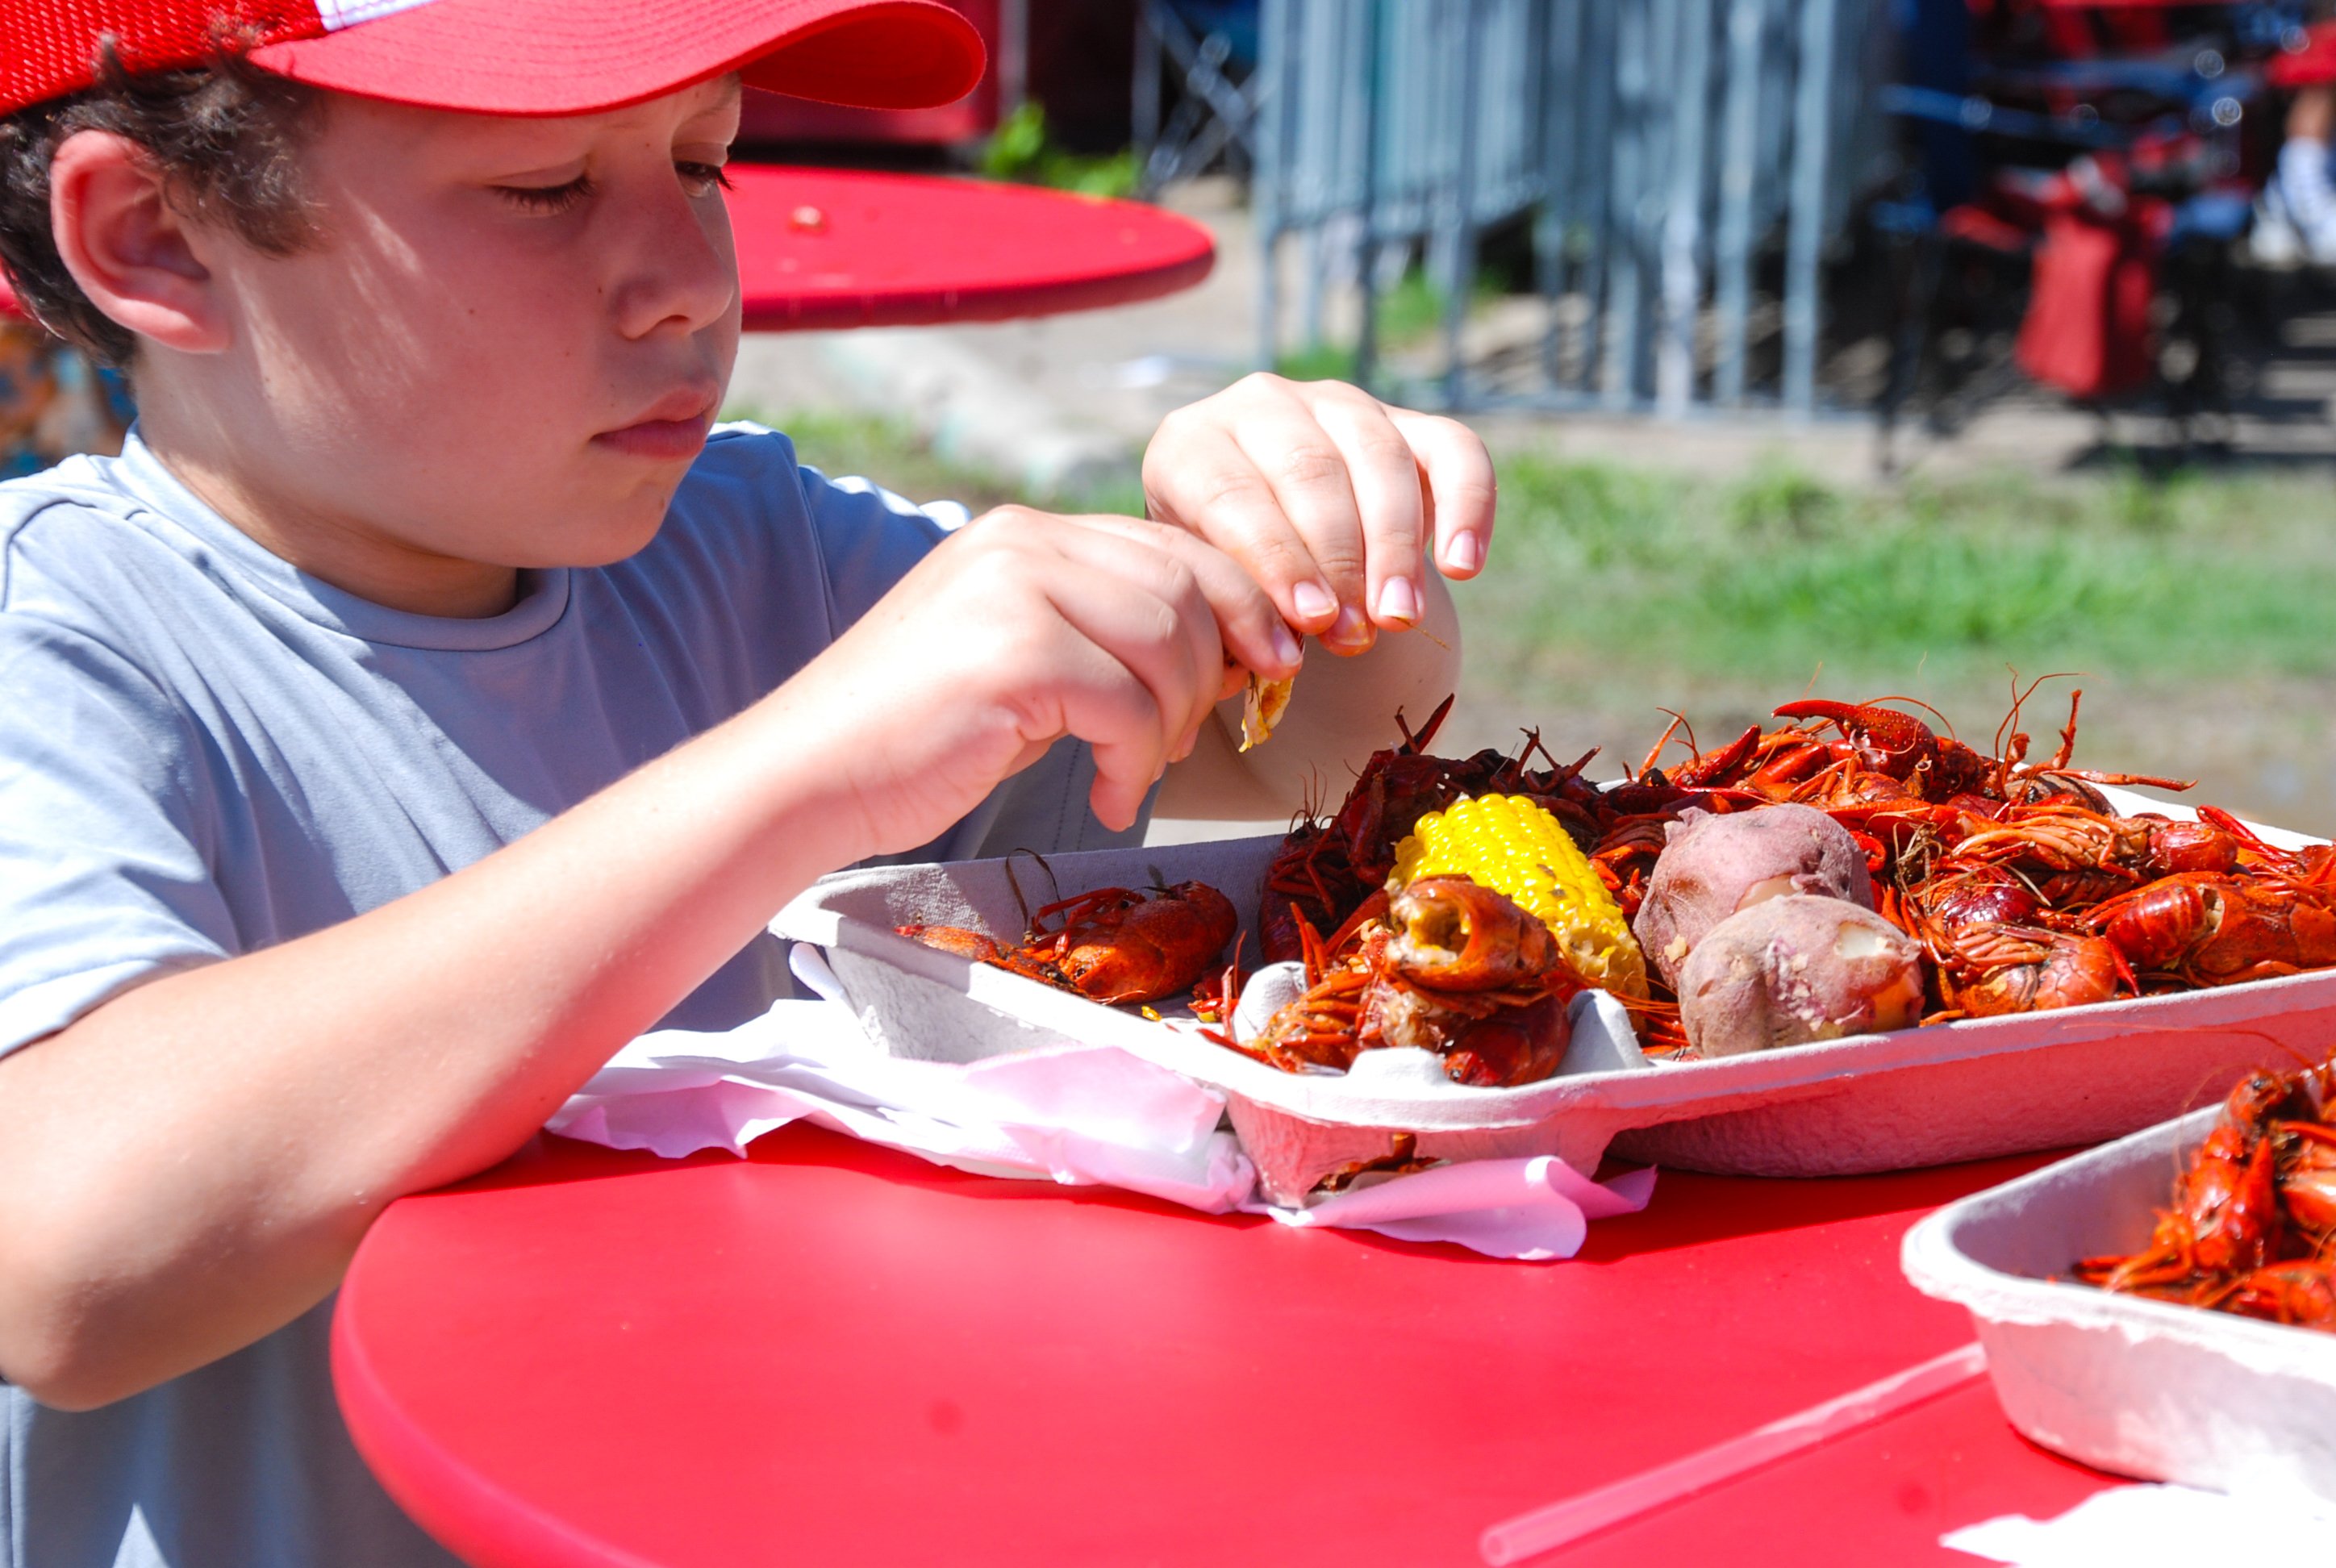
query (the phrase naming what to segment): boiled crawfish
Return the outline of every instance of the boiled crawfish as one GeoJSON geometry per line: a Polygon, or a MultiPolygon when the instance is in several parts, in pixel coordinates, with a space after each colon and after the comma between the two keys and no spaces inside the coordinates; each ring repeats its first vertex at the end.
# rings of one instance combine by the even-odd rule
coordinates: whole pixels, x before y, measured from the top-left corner
{"type": "Polygon", "coordinates": [[[1942,737],[1914,716],[1874,703],[1852,704],[1824,700],[1804,700],[1778,706],[1774,716],[1792,719],[1815,719],[1836,728],[1843,742],[1831,746],[1808,739],[1781,743],[1754,777],[1757,787],[1806,781],[1827,767],[1847,768],[1893,780],[1915,798],[1938,801],[1983,791],[1990,775],[1989,761],[1962,742],[1942,737]]]}
{"type": "Polygon", "coordinates": [[[2240,841],[2210,822],[2176,821],[2156,815],[2124,817],[2104,813],[2064,800],[2032,805],[2010,804],[1991,822],[1975,823],[1953,847],[1956,861],[2020,864],[2039,876],[2078,874],[2100,876],[2129,886],[2143,880],[2185,872],[2228,872],[2237,862],[2240,841]]]}
{"type": "Polygon", "coordinates": [[[2336,1231],[2336,1129],[2325,1122],[2330,1067],[2324,1065],[2292,1073],[2256,1071],[2234,1086],[2215,1121],[2176,1180],[2172,1208],[2160,1212],[2147,1245],[2133,1254],[2081,1259],[2074,1270],[2078,1280],[2105,1288],[2321,1329],[2336,1329],[2336,1279],[2331,1279],[2331,1248],[2336,1231]]]}
{"type": "Polygon", "coordinates": [[[1020,942],[1007,945],[975,930],[940,925],[905,925],[894,928],[902,936],[1110,1005],[1154,1002],[1192,989],[1214,963],[1240,923],[1233,907],[1222,893],[1203,882],[1188,881],[1146,892],[1119,887],[1096,890],[1041,907],[1020,942]]]}
{"type": "Polygon", "coordinates": [[[1571,1037],[1565,1005],[1584,985],[1566,964],[1552,934],[1538,919],[1499,892],[1460,877],[1419,878],[1397,895],[1375,894],[1345,929],[1324,940],[1305,927],[1308,991],[1275,1014],[1259,1037],[1246,1042],[1214,1037],[1288,1072],[1312,1066],[1346,1070],[1364,1050],[1394,1047],[1424,1047],[1442,1057],[1446,1076],[1460,1084],[1504,1087],[1545,1078],[1557,1070],[1571,1037]]]}
{"type": "Polygon", "coordinates": [[[2336,964],[2336,887],[2302,883],[2278,877],[2245,878],[2210,872],[2185,872],[2158,879],[2095,907],[2087,923],[2117,947],[2136,969],[2166,975],[2190,986],[2214,986],[2282,976],[2336,964]]]}
{"type": "Polygon", "coordinates": [[[2134,974],[2117,948],[2104,940],[2005,922],[1971,921],[1946,929],[1932,946],[1941,998],[1949,1009],[1974,1018],[2088,1005],[2135,993],[2134,974]]]}

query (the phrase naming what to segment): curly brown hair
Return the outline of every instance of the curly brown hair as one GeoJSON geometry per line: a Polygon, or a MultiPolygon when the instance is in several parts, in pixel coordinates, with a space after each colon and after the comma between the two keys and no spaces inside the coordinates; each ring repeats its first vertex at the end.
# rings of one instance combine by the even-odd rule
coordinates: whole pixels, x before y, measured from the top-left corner
{"type": "Polygon", "coordinates": [[[321,109],[322,95],[313,89],[259,70],[224,50],[209,66],[138,74],[124,71],[108,51],[97,86],[0,118],[0,262],[21,304],[51,330],[112,366],[128,366],[135,350],[135,336],[98,309],[81,290],[59,256],[51,225],[51,163],[57,146],[76,131],[99,130],[121,135],[144,148],[162,174],[172,204],[190,216],[224,225],[264,254],[288,255],[316,237],[313,211],[303,183],[299,154],[321,109]]]}

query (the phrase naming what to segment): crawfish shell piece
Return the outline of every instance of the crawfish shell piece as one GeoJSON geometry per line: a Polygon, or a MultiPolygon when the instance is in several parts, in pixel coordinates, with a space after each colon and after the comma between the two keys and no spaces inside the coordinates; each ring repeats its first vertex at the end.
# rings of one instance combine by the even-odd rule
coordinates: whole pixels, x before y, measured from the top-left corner
{"type": "Polygon", "coordinates": [[[1571,1026],[1566,999],[1552,992],[1523,1008],[1504,1008],[1465,1029],[1445,1058],[1446,1076],[1456,1082],[1483,1086],[1512,1087],[1549,1078],[1561,1067],[1571,1042],[1571,1026]]]}
{"type": "Polygon", "coordinates": [[[1263,680],[1252,671],[1247,677],[1241,723],[1241,736],[1238,749],[1243,753],[1269,740],[1290,702],[1294,687],[1294,677],[1276,681],[1263,680]]]}
{"type": "Polygon", "coordinates": [[[1442,990],[1494,990],[1537,980],[1559,962],[1556,941],[1543,922],[1503,893],[1460,877],[1432,877],[1416,880],[1391,901],[1387,921],[1395,934],[1386,950],[1390,966],[1411,981],[1442,990]]]}
{"type": "Polygon", "coordinates": [[[1572,1034],[1565,994],[1526,990],[1460,992],[1435,991],[1384,975],[1374,979],[1362,994],[1360,1043],[1364,1048],[1410,1047],[1430,1050],[1441,1057],[1446,1077],[1474,1086],[1514,1086],[1551,1076],[1562,1062],[1572,1034]]]}
{"type": "Polygon", "coordinates": [[[929,947],[976,961],[1003,966],[1006,961],[1005,952],[997,941],[984,934],[968,929],[938,925],[912,925],[896,926],[896,933],[929,947]]]}

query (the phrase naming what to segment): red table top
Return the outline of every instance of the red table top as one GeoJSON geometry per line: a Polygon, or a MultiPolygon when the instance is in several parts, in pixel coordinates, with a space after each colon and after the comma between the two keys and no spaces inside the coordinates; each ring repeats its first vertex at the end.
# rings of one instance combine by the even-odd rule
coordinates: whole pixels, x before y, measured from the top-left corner
{"type": "Polygon", "coordinates": [[[1072,311],[1158,297],[1201,282],[1213,266],[1213,239],[1200,224],[1155,208],[1023,186],[906,174],[733,164],[728,200],[739,256],[746,327],[767,330],[994,320],[1072,311]]]}
{"type": "MultiPolygon", "coordinates": [[[[759,330],[918,325],[1042,316],[1154,298],[1196,285],[1214,265],[1213,239],[1202,226],[1156,208],[1030,187],[909,174],[733,164],[727,200],[737,246],[746,328],[759,330]]],[[[0,280],[0,312],[15,303],[0,280]]]]}
{"type": "MultiPolygon", "coordinates": [[[[1255,1218],[1207,1218],[1133,1195],[976,1177],[802,1126],[762,1139],[752,1157],[665,1162],[552,1139],[472,1184],[395,1203],[365,1241],[339,1297],[336,1382],[356,1442],[395,1497],[454,1551],[484,1568],[943,1562],[954,1564],[1472,1563],[1487,1524],[1696,1450],[1952,1349],[1971,1335],[1962,1311],[1916,1295],[1896,1269],[1899,1239],[1922,1212],[2042,1162],[2036,1157],[1855,1180],[1769,1182],[1665,1173],[1645,1214],[1597,1222],[1579,1260],[1524,1265],[1360,1234],[1291,1231],[1255,1218]]],[[[2056,1514],[2107,1482],[2020,1440],[1983,1382],[1548,1558],[1572,1564],[1973,1563],[1935,1545],[1942,1532],[2004,1512],[2056,1514]]]]}

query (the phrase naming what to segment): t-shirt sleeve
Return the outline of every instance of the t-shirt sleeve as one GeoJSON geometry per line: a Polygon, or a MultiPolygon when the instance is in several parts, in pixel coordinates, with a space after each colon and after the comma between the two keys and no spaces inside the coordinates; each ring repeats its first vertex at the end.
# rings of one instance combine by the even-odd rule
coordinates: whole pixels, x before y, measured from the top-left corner
{"type": "Polygon", "coordinates": [[[969,520],[965,507],[949,501],[919,505],[860,477],[831,479],[818,470],[805,465],[800,471],[803,490],[827,574],[828,587],[838,630],[858,620],[951,531],[969,520]]]}
{"type": "Polygon", "coordinates": [[[84,633],[27,614],[0,614],[0,1055],[54,1032],[124,989],[158,974],[228,956],[238,950],[235,924],[210,870],[193,743],[179,708],[151,680],[113,650],[84,633]]]}

